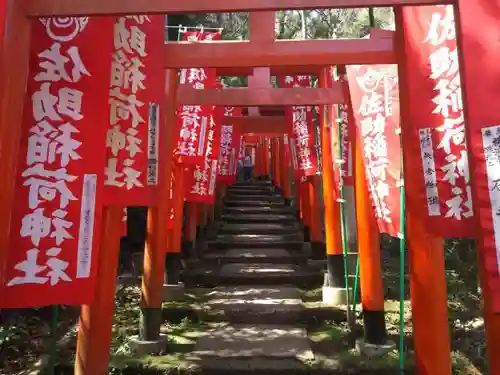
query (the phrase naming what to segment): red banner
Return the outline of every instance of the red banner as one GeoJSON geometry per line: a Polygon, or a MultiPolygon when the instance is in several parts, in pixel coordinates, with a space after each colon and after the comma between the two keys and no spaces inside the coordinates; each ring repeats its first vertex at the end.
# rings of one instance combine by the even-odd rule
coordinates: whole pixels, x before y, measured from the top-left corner
{"type": "Polygon", "coordinates": [[[99,240],[105,160],[106,119],[108,96],[109,69],[111,58],[113,19],[80,17],[82,18],[42,19],[32,21],[32,42],[23,127],[17,171],[15,205],[12,213],[11,246],[7,263],[1,306],[17,308],[58,304],[87,304],[92,301],[99,240]]]}
{"type": "MultiPolygon", "coordinates": [[[[207,134],[210,130],[210,120],[213,114],[213,106],[182,105],[178,109],[179,131],[179,137],[177,141],[177,146],[174,155],[181,157],[184,163],[192,165],[204,163],[207,145],[207,134]]],[[[218,87],[216,68],[191,68],[180,70],[180,84],[186,84],[191,86],[196,89],[213,88],[218,87]]],[[[181,40],[193,42],[205,40],[221,40],[221,33],[195,32],[183,32],[181,35],[181,40]]]]}
{"type": "MultiPolygon", "coordinates": [[[[354,157],[356,134],[356,127],[354,119],[352,104],[348,103],[348,104],[333,105],[333,118],[336,120],[333,126],[337,127],[340,123],[340,135],[342,142],[342,162],[340,169],[343,179],[343,184],[352,186],[354,183],[354,157]]],[[[345,72],[339,71],[337,82],[346,86],[344,92],[349,93],[347,75],[345,72]]],[[[332,147],[332,152],[336,153],[331,156],[335,163],[338,158],[338,151],[337,147],[332,147]]],[[[334,164],[334,172],[337,174],[338,166],[334,164]]],[[[338,130],[336,127],[331,134],[338,134],[338,130]]],[[[336,139],[331,139],[332,146],[336,143],[336,139]]]]}
{"type": "Polygon", "coordinates": [[[114,25],[114,44],[109,91],[109,123],[106,140],[107,154],[105,187],[105,196],[104,201],[106,205],[151,206],[155,204],[154,200],[155,188],[157,184],[160,112],[160,104],[164,96],[164,72],[162,48],[164,44],[164,16],[128,16],[117,18],[114,25]]]}
{"type": "Polygon", "coordinates": [[[399,133],[399,96],[397,65],[373,65],[371,66],[348,66],[347,71],[351,99],[357,130],[357,139],[362,145],[367,181],[374,205],[380,231],[397,237],[400,231],[400,202],[401,152],[399,133]]]}
{"type": "Polygon", "coordinates": [[[185,195],[186,201],[190,202],[205,203],[210,204],[214,203],[216,183],[218,170],[218,161],[220,145],[220,135],[221,123],[224,113],[224,107],[215,107],[212,114],[209,118],[209,125],[207,130],[206,143],[206,149],[203,162],[196,164],[194,168],[190,168],[186,171],[185,180],[185,195]]]}
{"type": "MultiPolygon", "coordinates": [[[[241,151],[240,146],[241,136],[235,127],[229,123],[229,125],[223,124],[221,128],[220,148],[218,165],[219,171],[217,181],[227,185],[231,184],[235,181],[239,157],[241,151]]],[[[225,116],[242,116],[241,108],[237,107],[225,107],[225,116]]]]}
{"type": "MultiPolygon", "coordinates": [[[[290,137],[289,141],[292,158],[292,164],[294,168],[294,178],[296,179],[302,176],[314,176],[318,171],[318,156],[316,146],[316,139],[314,130],[313,113],[314,107],[307,106],[294,106],[286,108],[286,115],[289,119],[291,126],[290,137]]],[[[281,85],[283,88],[304,87],[311,87],[311,80],[309,76],[286,76],[281,78],[281,85]]]]}
{"type": "Polygon", "coordinates": [[[425,7],[404,7],[403,12],[403,22],[405,33],[405,51],[407,58],[407,78],[411,105],[410,112],[414,133],[405,139],[405,147],[412,149],[415,155],[420,155],[420,160],[410,163],[415,175],[419,175],[418,185],[422,202],[426,202],[424,215],[429,229],[439,236],[448,237],[466,237],[474,235],[471,189],[469,182],[469,170],[458,59],[453,7],[435,6],[425,7]]]}
{"type": "MultiPolygon", "coordinates": [[[[472,168],[473,194],[477,219],[474,226],[479,254],[486,271],[487,284],[481,287],[492,297],[492,305],[486,308],[500,313],[500,277],[499,273],[500,255],[500,125],[500,114],[498,110],[500,67],[500,52],[496,35],[500,35],[500,9],[497,2],[486,0],[459,0],[463,61],[464,84],[467,100],[466,106],[467,134],[472,157],[471,162],[472,168]]],[[[446,24],[442,18],[440,24],[446,24]]]]}

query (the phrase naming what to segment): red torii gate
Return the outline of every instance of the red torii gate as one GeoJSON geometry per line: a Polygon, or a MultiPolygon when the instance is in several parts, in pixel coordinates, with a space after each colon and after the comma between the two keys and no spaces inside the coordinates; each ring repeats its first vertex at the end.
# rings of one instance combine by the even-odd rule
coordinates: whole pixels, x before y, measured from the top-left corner
{"type": "MultiPolygon", "coordinates": [[[[104,0],[8,0],[0,66],[0,172],[5,182],[0,199],[0,265],[2,270],[8,246],[8,237],[18,143],[20,136],[20,127],[14,125],[21,124],[27,72],[30,36],[30,17],[56,16],[159,14],[201,12],[258,11],[272,11],[282,9],[301,9],[417,5],[460,4],[457,0],[257,0],[213,0],[209,1],[191,0],[144,0],[140,2],[132,1],[104,0]]],[[[196,45],[196,57],[189,47],[181,43],[165,46],[166,50],[177,54],[166,58],[168,67],[166,105],[173,109],[178,102],[175,68],[200,64],[223,68],[230,66],[237,68],[278,65],[317,65],[361,63],[404,63],[404,56],[390,60],[396,56],[384,50],[377,51],[385,54],[385,61],[369,60],[378,53],[372,50],[363,55],[362,50],[370,45],[365,41],[352,41],[349,47],[344,41],[314,42],[277,42],[273,45],[260,42],[253,44],[252,40],[232,50],[242,49],[243,58],[233,57],[229,54],[227,60],[223,60],[224,47],[196,45]],[[301,47],[311,59],[291,59],[303,54],[301,47]],[[337,47],[340,54],[319,52],[319,48],[335,51],[337,47]],[[263,50],[269,55],[253,58],[252,53],[261,54],[263,50]],[[182,60],[181,55],[175,52],[185,53],[186,60],[182,60]]],[[[443,319],[444,278],[442,271],[442,241],[426,233],[421,218],[412,214],[414,208],[410,204],[407,211],[410,218],[408,233],[411,250],[414,321],[422,330],[415,337],[419,369],[422,374],[443,375],[449,373],[447,326],[447,319],[443,319]],[[436,305],[428,304],[427,292],[438,301],[436,305]]],[[[150,252],[150,275],[145,274],[146,291],[144,299],[147,306],[155,306],[159,300],[158,291],[153,286],[158,286],[158,271],[163,265],[163,259],[157,254],[150,252]]],[[[488,314],[488,321],[490,352],[495,344],[500,342],[500,317],[488,314]]],[[[160,195],[158,212],[167,212],[168,182],[160,195]]],[[[500,358],[490,354],[490,367],[495,374],[500,368],[500,358]]],[[[406,116],[405,109],[409,103],[402,94],[402,117],[406,116]]],[[[155,245],[161,248],[165,239],[157,232],[155,237],[158,241],[155,245]]],[[[167,122],[174,122],[174,111],[167,111],[167,122]]],[[[166,175],[170,175],[170,163],[165,163],[167,171],[166,175]]],[[[93,326],[92,330],[99,331],[99,323],[93,326]]],[[[172,146],[167,143],[165,150],[171,150],[172,146]]],[[[326,104],[319,100],[314,104],[326,104]]],[[[101,302],[97,296],[96,303],[101,302]]],[[[227,100],[222,96],[219,100],[227,100]]]]}

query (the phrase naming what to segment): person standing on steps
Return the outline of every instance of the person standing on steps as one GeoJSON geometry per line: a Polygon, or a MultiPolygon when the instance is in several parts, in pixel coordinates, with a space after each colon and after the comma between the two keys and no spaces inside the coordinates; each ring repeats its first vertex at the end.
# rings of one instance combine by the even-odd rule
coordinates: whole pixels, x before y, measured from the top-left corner
{"type": "Polygon", "coordinates": [[[237,181],[244,181],[245,179],[243,164],[243,163],[242,159],[238,159],[237,170],[237,175],[236,177],[237,181]]]}
{"type": "Polygon", "coordinates": [[[248,149],[245,153],[245,157],[243,161],[243,165],[245,174],[245,179],[246,181],[250,181],[252,178],[253,167],[252,158],[248,151],[248,149]]]}

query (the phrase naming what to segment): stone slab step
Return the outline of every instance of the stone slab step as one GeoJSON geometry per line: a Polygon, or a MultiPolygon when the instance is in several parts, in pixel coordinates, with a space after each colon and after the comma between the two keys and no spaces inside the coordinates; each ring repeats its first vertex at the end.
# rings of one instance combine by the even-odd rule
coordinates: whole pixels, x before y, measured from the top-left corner
{"type": "MultiPolygon", "coordinates": [[[[358,253],[353,252],[349,252],[348,254],[347,252],[348,268],[348,273],[351,274],[355,274],[356,265],[356,261],[358,253]]],[[[315,267],[319,269],[325,269],[326,271],[327,265],[327,261],[325,260],[309,260],[308,263],[311,267],[315,267]]]]}
{"type": "Polygon", "coordinates": [[[305,265],[287,264],[251,263],[226,263],[217,267],[207,264],[190,269],[185,270],[183,274],[183,280],[186,286],[193,287],[197,286],[212,287],[231,285],[294,285],[304,287],[323,285],[323,272],[308,269],[305,265]]]}
{"type": "Polygon", "coordinates": [[[264,244],[273,243],[292,241],[303,241],[303,234],[299,232],[295,233],[287,234],[253,234],[247,233],[229,234],[224,234],[222,233],[218,234],[215,241],[224,242],[229,242],[231,243],[236,242],[241,243],[248,242],[249,244],[254,243],[264,244]]]}
{"type": "MultiPolygon", "coordinates": [[[[305,308],[302,303],[301,296],[301,292],[296,287],[274,286],[269,286],[264,288],[261,286],[236,286],[232,287],[220,287],[216,288],[207,294],[208,301],[205,306],[211,310],[223,310],[226,315],[243,315],[251,314],[264,315],[268,316],[275,313],[287,313],[294,315],[294,319],[300,319],[301,313],[305,308]]],[[[265,323],[264,319],[259,323],[265,323]]]]}
{"type": "Polygon", "coordinates": [[[224,203],[226,207],[244,207],[248,206],[255,207],[286,207],[284,201],[282,200],[278,201],[266,200],[244,200],[228,199],[224,201],[224,203]]]}
{"type": "Polygon", "coordinates": [[[223,213],[226,214],[262,214],[260,215],[267,214],[295,214],[294,210],[288,206],[283,205],[281,206],[260,207],[258,206],[228,207],[229,206],[224,207],[223,213]]]}
{"type": "Polygon", "coordinates": [[[257,213],[239,214],[234,214],[226,213],[221,216],[222,220],[228,223],[290,223],[297,222],[297,218],[296,215],[289,213],[280,213],[282,214],[273,213],[255,214],[257,213]]]}
{"type": "Polygon", "coordinates": [[[241,223],[237,224],[231,223],[223,223],[220,228],[220,233],[235,233],[258,234],[288,234],[301,232],[300,231],[304,228],[296,222],[292,223],[271,223],[241,223]]]}
{"type": "Polygon", "coordinates": [[[220,250],[206,253],[203,257],[204,260],[215,261],[222,263],[241,263],[245,262],[256,263],[291,263],[296,264],[306,262],[307,256],[297,249],[267,248],[251,248],[247,249],[243,248],[239,249],[220,250]]]}
{"type": "Polygon", "coordinates": [[[226,200],[237,200],[246,201],[250,200],[265,201],[280,202],[284,202],[284,198],[282,196],[275,194],[258,194],[253,195],[245,194],[237,194],[231,193],[226,196],[226,200]]]}
{"type": "Polygon", "coordinates": [[[295,358],[270,358],[260,357],[238,358],[228,358],[206,357],[202,357],[197,362],[202,369],[203,373],[207,375],[233,375],[236,373],[240,374],[242,373],[255,375],[257,372],[261,374],[272,375],[270,374],[282,375],[286,372],[287,375],[306,375],[311,374],[310,367],[302,361],[295,358]]]}
{"type": "Polygon", "coordinates": [[[227,189],[227,194],[229,195],[233,194],[252,195],[272,194],[276,191],[274,187],[232,187],[227,189]]]}
{"type": "Polygon", "coordinates": [[[271,248],[301,249],[305,246],[303,240],[277,240],[273,241],[265,240],[255,240],[249,241],[246,239],[241,240],[237,239],[228,240],[223,238],[218,238],[215,240],[211,240],[206,243],[208,248],[217,249],[226,249],[231,248],[235,249],[248,248],[264,248],[262,247],[271,248]]]}
{"type": "Polygon", "coordinates": [[[234,182],[231,186],[233,187],[237,187],[244,186],[242,187],[255,186],[272,186],[272,182],[268,180],[256,180],[252,181],[238,181],[234,182]]]}
{"type": "Polygon", "coordinates": [[[202,336],[198,339],[192,354],[202,357],[215,357],[222,361],[229,358],[254,358],[259,357],[263,358],[296,359],[300,361],[308,361],[314,359],[314,355],[311,349],[305,328],[299,328],[291,326],[263,325],[230,325],[223,327],[219,327],[209,330],[202,336]]]}

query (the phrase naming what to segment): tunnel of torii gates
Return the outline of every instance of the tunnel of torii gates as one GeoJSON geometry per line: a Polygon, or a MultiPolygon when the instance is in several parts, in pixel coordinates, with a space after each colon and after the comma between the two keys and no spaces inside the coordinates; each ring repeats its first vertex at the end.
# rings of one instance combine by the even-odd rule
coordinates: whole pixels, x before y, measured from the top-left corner
{"type": "MultiPolygon", "coordinates": [[[[490,0],[153,0],[130,1],[108,0],[4,0],[5,11],[1,13],[2,33],[0,77],[0,173],[3,179],[0,197],[0,257],[2,298],[7,291],[5,271],[9,253],[15,250],[11,245],[11,224],[19,154],[30,50],[32,19],[45,17],[86,16],[122,16],[208,12],[251,12],[250,41],[197,43],[170,42],[165,45],[166,86],[163,105],[165,118],[160,129],[162,144],[158,158],[159,172],[154,201],[150,205],[147,245],[145,249],[142,291],[141,339],[158,339],[161,317],[162,289],[164,283],[165,255],[180,252],[179,243],[168,239],[181,237],[182,223],[176,217],[173,230],[165,230],[170,211],[176,200],[170,200],[170,178],[174,165],[171,157],[174,147],[171,123],[176,123],[176,106],[180,104],[251,107],[248,116],[229,119],[241,132],[282,140],[287,126],[282,114],[264,116],[266,106],[312,106],[329,107],[329,112],[320,111],[323,163],[321,176],[310,176],[305,183],[315,187],[323,178],[325,209],[326,243],[330,279],[343,278],[336,274],[338,259],[341,254],[340,201],[334,180],[332,152],[336,146],[328,141],[335,130],[331,104],[348,104],[346,85],[328,80],[330,66],[397,64],[401,72],[413,63],[405,49],[405,29],[402,25],[405,10],[410,7],[423,6],[454,5],[458,53],[436,59],[432,64],[461,63],[462,91],[468,155],[471,167],[470,184],[474,214],[468,225],[477,243],[484,304],[490,374],[500,374],[500,357],[493,352],[500,344],[500,303],[496,233],[500,200],[496,184],[500,168],[494,136],[499,134],[500,113],[495,104],[498,98],[499,53],[494,36],[500,31],[500,3],[490,0]],[[365,7],[393,6],[396,14],[396,32],[372,30],[370,38],[357,40],[274,41],[274,11],[282,9],[303,9],[365,7]],[[217,75],[249,76],[249,87],[242,89],[193,89],[177,85],[178,70],[187,67],[217,68],[217,75]],[[319,88],[270,88],[271,75],[319,75],[319,88]]],[[[403,146],[407,226],[405,230],[409,251],[411,294],[416,362],[419,375],[451,375],[451,364],[443,249],[443,238],[432,225],[434,217],[426,210],[426,198],[420,195],[421,176],[412,168],[422,162],[420,152],[403,146]]],[[[77,374],[99,375],[107,373],[122,214],[123,207],[110,205],[103,207],[99,233],[103,233],[97,247],[101,249],[94,260],[96,286],[89,294],[93,302],[82,305],[75,370],[77,374]]],[[[378,232],[363,168],[356,168],[355,185],[362,296],[366,335],[377,341],[385,338],[384,314],[378,232]]],[[[423,107],[413,101],[415,92],[426,88],[412,85],[409,74],[399,74],[399,93],[402,143],[407,144],[426,133],[421,124],[411,127],[423,107]]],[[[318,237],[318,197],[312,188],[309,203],[311,241],[318,237]]],[[[287,169],[274,167],[274,183],[280,184],[286,197],[290,198],[287,169]]],[[[260,176],[268,174],[269,168],[263,158],[255,167],[260,176]]],[[[286,164],[279,152],[272,152],[275,165],[286,164]]],[[[454,34],[453,25],[442,23],[447,35],[454,34]]],[[[358,145],[354,164],[363,165],[358,145]]],[[[3,298],[0,306],[9,306],[9,301],[3,298]]],[[[70,288],[63,293],[77,294],[70,288]]]]}

